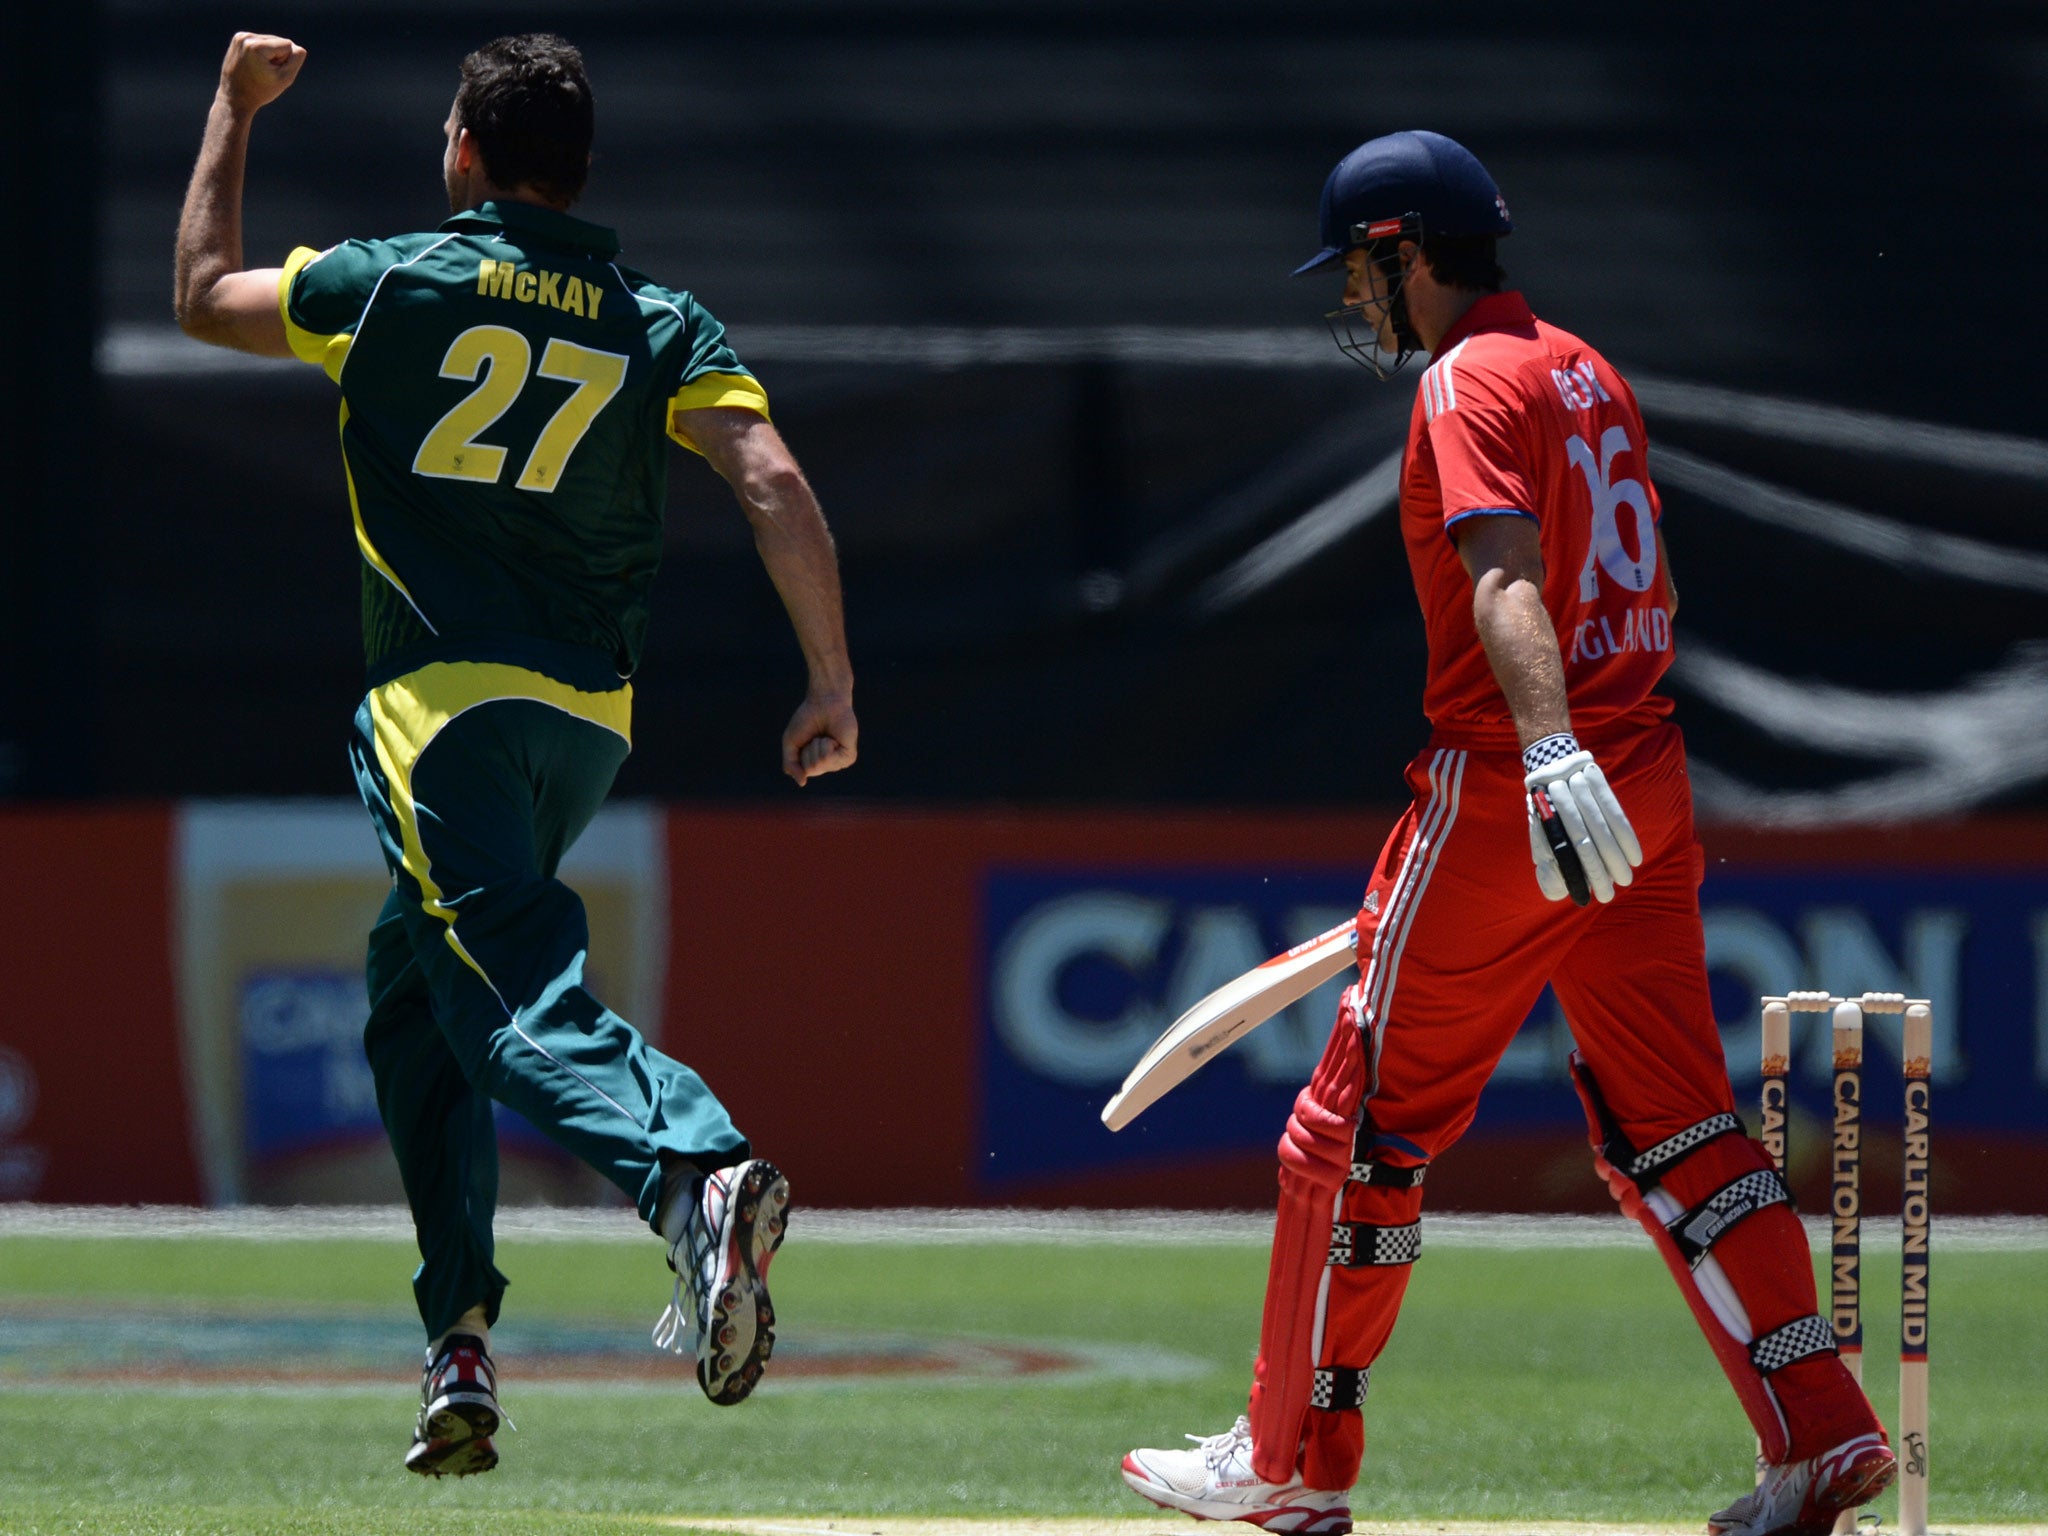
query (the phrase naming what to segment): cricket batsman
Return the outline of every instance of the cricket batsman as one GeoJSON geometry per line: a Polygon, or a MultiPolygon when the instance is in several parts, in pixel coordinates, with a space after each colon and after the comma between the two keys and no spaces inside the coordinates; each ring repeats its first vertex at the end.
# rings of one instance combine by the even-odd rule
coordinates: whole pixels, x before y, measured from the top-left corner
{"type": "Polygon", "coordinates": [[[1482,1087],[1547,982],[1556,990],[1576,1040],[1570,1070],[1585,1107],[1598,1174],[1660,1250],[1756,1431],[1764,1463],[1761,1482],[1707,1522],[1717,1536],[1821,1533],[1892,1483],[1897,1462],[1819,1314],[1809,1250],[1783,1180],[1738,1120],[1709,994],[1697,889],[1703,873],[1681,736],[1657,684],[1670,663],[1675,599],[1640,413],[1627,381],[1587,343],[1537,319],[1497,263],[1497,242],[1513,229],[1507,205],[1479,160],[1446,136],[1404,131],[1366,142],[1337,164],[1321,193],[1321,248],[1298,272],[1344,269],[1343,306],[1329,317],[1340,348],[1386,377],[1418,349],[1432,355],[1416,394],[1400,478],[1400,528],[1428,633],[1427,711],[1433,737],[1405,774],[1413,799],[1374,868],[1357,923],[1360,978],[1346,992],[1327,1048],[1281,1137],[1278,1214],[1248,1415],[1190,1450],[1133,1450],[1122,1475],[1144,1498],[1197,1516],[1323,1536],[1349,1531],[1370,1370],[1388,1340],[1421,1243],[1420,1209],[1430,1164],[1470,1125],[1482,1087]]]}
{"type": "Polygon", "coordinates": [[[489,1338],[507,1282],[492,1263],[497,1157],[492,1102],[505,1103],[624,1190],[666,1245],[676,1282],[655,1343],[695,1354],[698,1382],[715,1404],[745,1399],[771,1357],[775,1320],[764,1278],[784,1232],[790,1187],[775,1165],[758,1158],[699,1075],[654,1049],[586,986],[587,923],[581,900],[555,876],[563,855],[597,811],[630,747],[632,691],[662,539],[667,437],[700,455],[731,484],[808,663],[808,690],[782,737],[782,768],[798,785],[855,762],[857,730],[834,547],[812,491],[769,419],[767,396],[701,303],[621,265],[617,235],[567,212],[584,188],[593,133],[593,98],[578,50],[550,34],[498,38],[465,59],[445,131],[444,177],[453,216],[432,231],[292,251],[281,269],[244,269],[240,205],[251,120],[297,78],[306,50],[285,38],[239,32],[229,46],[177,234],[175,311],[185,332],[209,343],[320,366],[341,387],[341,450],[361,565],[367,694],[355,718],[351,762],[394,883],[369,939],[366,1050],[422,1253],[413,1286],[429,1343],[409,1469],[433,1477],[490,1471],[499,1416],[489,1338]]]}

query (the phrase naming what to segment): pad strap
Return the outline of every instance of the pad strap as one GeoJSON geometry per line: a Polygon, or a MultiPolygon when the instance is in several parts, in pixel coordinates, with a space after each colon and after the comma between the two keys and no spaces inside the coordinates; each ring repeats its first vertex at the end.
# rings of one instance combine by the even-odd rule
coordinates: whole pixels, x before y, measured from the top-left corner
{"type": "Polygon", "coordinates": [[[1332,1225],[1328,1265],[1334,1267],[1397,1266],[1413,1264],[1420,1254],[1420,1221],[1402,1226],[1379,1226],[1338,1222],[1332,1225]]]}
{"type": "Polygon", "coordinates": [[[1750,1360],[1760,1375],[1769,1375],[1799,1360],[1817,1355],[1837,1353],[1832,1325],[1816,1314],[1797,1319],[1754,1340],[1749,1346],[1750,1360]]]}
{"type": "Polygon", "coordinates": [[[1328,1367],[1314,1369],[1309,1406],[1316,1409],[1342,1411],[1362,1408],[1367,1397],[1369,1382],[1369,1368],[1328,1367]]]}
{"type": "Polygon", "coordinates": [[[1664,1224],[1688,1267],[1696,1269],[1720,1237],[1742,1220],[1767,1207],[1792,1203],[1792,1195],[1782,1175],[1772,1168],[1745,1173],[1696,1206],[1664,1224]]]}
{"type": "Polygon", "coordinates": [[[1356,1161],[1351,1164],[1349,1179],[1354,1183],[1379,1187],[1411,1189],[1420,1187],[1424,1182],[1429,1165],[1423,1164],[1410,1167],[1401,1167],[1377,1161],[1356,1161]]]}
{"type": "Polygon", "coordinates": [[[1703,1145],[1727,1134],[1743,1135],[1742,1122],[1731,1112],[1718,1113],[1639,1153],[1607,1105],[1589,1068],[1579,1051],[1570,1056],[1570,1072],[1598,1132],[1599,1156],[1609,1168],[1630,1180],[1642,1195],[1659,1185],[1664,1172],[1703,1145]]]}
{"type": "Polygon", "coordinates": [[[1610,1160],[1625,1171],[1640,1189],[1647,1191],[1660,1183],[1663,1173],[1701,1146],[1722,1136],[1742,1133],[1743,1127],[1738,1117],[1731,1112],[1725,1112],[1708,1118],[1640,1153],[1628,1149],[1626,1160],[1616,1159],[1610,1154],[1610,1160]]]}

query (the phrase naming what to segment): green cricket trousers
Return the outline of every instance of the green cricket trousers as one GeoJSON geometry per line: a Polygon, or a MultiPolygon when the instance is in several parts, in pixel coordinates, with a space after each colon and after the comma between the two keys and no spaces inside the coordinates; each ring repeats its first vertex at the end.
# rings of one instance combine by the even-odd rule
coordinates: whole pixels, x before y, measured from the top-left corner
{"type": "Polygon", "coordinates": [[[619,1186],[652,1224],[664,1184],[664,1158],[709,1170],[746,1156],[746,1142],[698,1074],[659,1052],[584,986],[588,928],[582,901],[555,876],[562,856],[596,812],[629,750],[630,687],[588,692],[539,672],[495,662],[435,662],[373,689],[357,712],[350,757],[395,885],[370,936],[367,963],[370,1014],[364,1038],[380,1109],[414,1216],[421,1261],[413,1284],[430,1340],[478,1303],[495,1322],[506,1282],[492,1261],[498,1163],[492,1101],[502,1102],[619,1186]]]}

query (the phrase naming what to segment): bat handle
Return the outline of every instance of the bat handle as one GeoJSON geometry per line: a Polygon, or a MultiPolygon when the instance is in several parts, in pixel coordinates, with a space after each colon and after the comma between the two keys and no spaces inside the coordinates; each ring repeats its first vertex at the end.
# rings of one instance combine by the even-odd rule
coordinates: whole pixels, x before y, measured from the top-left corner
{"type": "Polygon", "coordinates": [[[1539,790],[1534,795],[1542,829],[1565,882],[1572,901],[1580,907],[1587,906],[1591,898],[1590,888],[1581,862],[1561,819],[1551,804],[1547,794],[1539,790]]]}

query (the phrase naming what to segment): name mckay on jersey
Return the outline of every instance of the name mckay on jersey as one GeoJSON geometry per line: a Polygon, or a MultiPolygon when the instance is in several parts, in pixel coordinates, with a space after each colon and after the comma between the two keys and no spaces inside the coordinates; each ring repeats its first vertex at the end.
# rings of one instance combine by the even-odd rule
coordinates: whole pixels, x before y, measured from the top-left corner
{"type": "Polygon", "coordinates": [[[597,319],[604,292],[599,285],[544,269],[526,270],[514,263],[485,258],[478,265],[477,295],[548,306],[582,317],[597,319]]]}

